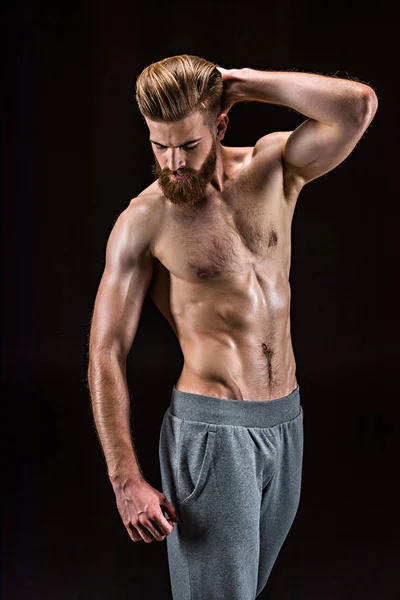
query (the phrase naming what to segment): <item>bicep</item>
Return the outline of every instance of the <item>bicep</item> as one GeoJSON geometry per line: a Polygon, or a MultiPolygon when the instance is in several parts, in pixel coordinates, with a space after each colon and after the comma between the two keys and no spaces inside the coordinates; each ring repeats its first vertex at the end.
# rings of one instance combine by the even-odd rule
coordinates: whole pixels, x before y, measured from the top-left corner
{"type": "Polygon", "coordinates": [[[332,170],[345,160],[353,150],[364,133],[366,126],[353,122],[345,122],[334,125],[328,125],[312,119],[307,119],[296,128],[288,138],[284,147],[282,156],[284,169],[291,170],[306,183],[332,170]]]}
{"type": "Polygon", "coordinates": [[[126,358],[132,346],[139,322],[144,300],[152,275],[152,263],[151,256],[145,256],[136,264],[129,269],[121,269],[110,271],[106,266],[101,280],[95,302],[90,339],[92,348],[98,351],[111,352],[120,358],[126,358]]]}

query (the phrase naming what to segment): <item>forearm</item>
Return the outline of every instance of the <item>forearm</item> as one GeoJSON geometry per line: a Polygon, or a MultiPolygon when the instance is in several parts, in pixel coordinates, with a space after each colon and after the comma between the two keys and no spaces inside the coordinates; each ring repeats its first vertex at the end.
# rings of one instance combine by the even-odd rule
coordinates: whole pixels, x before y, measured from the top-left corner
{"type": "Polygon", "coordinates": [[[370,87],[364,84],[339,78],[308,73],[290,72],[263,71],[247,68],[234,70],[232,85],[237,102],[244,101],[258,101],[286,106],[305,116],[332,126],[339,122],[362,119],[368,110],[371,96],[375,93],[370,87]]]}
{"type": "Polygon", "coordinates": [[[136,482],[143,477],[134,449],[130,429],[130,401],[125,372],[125,367],[112,355],[99,354],[90,358],[88,372],[88,382],[90,391],[92,408],[96,428],[106,461],[108,469],[108,474],[113,485],[117,483],[123,485],[129,481],[136,482]]]}

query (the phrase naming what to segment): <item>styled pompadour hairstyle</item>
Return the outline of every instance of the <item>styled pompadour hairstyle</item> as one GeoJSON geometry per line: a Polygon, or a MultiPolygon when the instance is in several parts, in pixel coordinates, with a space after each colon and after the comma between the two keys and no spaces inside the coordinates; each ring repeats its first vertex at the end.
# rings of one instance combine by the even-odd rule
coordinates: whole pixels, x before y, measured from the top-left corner
{"type": "Polygon", "coordinates": [[[177,122],[198,110],[204,113],[204,121],[209,127],[213,125],[220,109],[223,89],[222,75],[214,63],[197,56],[184,54],[166,58],[151,64],[140,73],[136,80],[136,98],[141,114],[153,121],[170,123],[177,122]]]}

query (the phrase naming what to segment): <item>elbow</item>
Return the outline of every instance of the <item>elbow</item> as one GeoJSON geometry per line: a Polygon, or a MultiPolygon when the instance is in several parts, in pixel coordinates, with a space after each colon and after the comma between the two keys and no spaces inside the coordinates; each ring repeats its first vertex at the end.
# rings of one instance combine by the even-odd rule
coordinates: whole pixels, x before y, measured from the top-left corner
{"type": "Polygon", "coordinates": [[[374,90],[367,85],[368,90],[365,95],[366,97],[364,102],[365,106],[365,109],[367,125],[368,126],[374,118],[378,108],[378,98],[374,90]]]}
{"type": "Polygon", "coordinates": [[[369,86],[361,83],[357,95],[357,100],[354,104],[353,118],[353,122],[355,121],[358,127],[365,129],[367,128],[373,119],[377,111],[378,105],[378,98],[374,90],[369,86]]]}

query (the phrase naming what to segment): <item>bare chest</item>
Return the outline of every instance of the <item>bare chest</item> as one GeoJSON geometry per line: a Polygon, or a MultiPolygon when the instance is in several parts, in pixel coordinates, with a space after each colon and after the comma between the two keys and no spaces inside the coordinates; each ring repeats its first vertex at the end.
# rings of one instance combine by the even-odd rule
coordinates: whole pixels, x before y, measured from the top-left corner
{"type": "Polygon", "coordinates": [[[286,269],[289,269],[290,245],[290,217],[282,195],[282,183],[278,177],[271,177],[269,184],[260,189],[252,189],[251,181],[243,176],[225,191],[210,198],[210,202],[200,210],[183,210],[174,206],[166,214],[154,247],[154,254],[171,274],[182,280],[193,282],[204,280],[214,281],[231,277],[246,270],[251,262],[256,267],[279,265],[286,269]]]}

